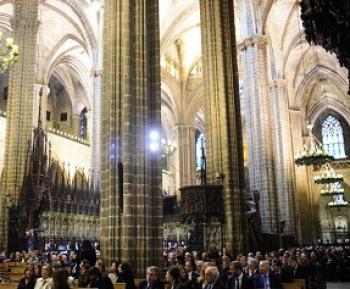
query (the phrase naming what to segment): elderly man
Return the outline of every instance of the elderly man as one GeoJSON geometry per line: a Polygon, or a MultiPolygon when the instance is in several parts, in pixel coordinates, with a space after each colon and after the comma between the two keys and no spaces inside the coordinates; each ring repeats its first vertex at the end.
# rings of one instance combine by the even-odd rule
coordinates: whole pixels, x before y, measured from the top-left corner
{"type": "Polygon", "coordinates": [[[210,266],[206,268],[205,273],[205,279],[206,285],[204,289],[224,289],[223,285],[222,284],[219,279],[220,275],[219,270],[214,266],[210,266]]]}
{"type": "Polygon", "coordinates": [[[151,267],[147,267],[146,272],[146,281],[144,281],[139,284],[139,289],[164,289],[164,283],[159,279],[160,273],[160,271],[158,267],[152,266],[151,267]]]}
{"type": "Polygon", "coordinates": [[[253,279],[257,276],[259,275],[258,265],[258,261],[254,258],[249,258],[248,261],[249,272],[249,276],[252,280],[253,279]]]}
{"type": "Polygon", "coordinates": [[[260,274],[256,275],[253,280],[253,284],[255,289],[260,288],[269,289],[282,288],[280,282],[278,278],[275,274],[274,272],[270,271],[270,266],[268,261],[261,261],[260,264],[259,268],[260,274]]]}

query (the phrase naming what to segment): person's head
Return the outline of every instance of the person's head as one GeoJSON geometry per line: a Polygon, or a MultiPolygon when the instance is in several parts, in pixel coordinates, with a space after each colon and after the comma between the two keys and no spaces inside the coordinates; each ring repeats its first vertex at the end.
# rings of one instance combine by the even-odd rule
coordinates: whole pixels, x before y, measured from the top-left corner
{"type": "Polygon", "coordinates": [[[250,258],[248,261],[248,265],[250,270],[254,272],[257,268],[258,266],[258,261],[254,258],[250,258]]]}
{"type": "Polygon", "coordinates": [[[128,276],[129,277],[133,275],[131,268],[128,263],[121,263],[118,268],[118,272],[124,275],[124,276],[128,276]]]}
{"type": "Polygon", "coordinates": [[[28,280],[30,280],[34,278],[34,270],[33,266],[27,266],[24,271],[25,278],[28,280]]]}
{"type": "Polygon", "coordinates": [[[204,264],[203,261],[197,261],[196,264],[196,270],[197,272],[201,272],[203,265],[204,264]]]}
{"type": "Polygon", "coordinates": [[[189,259],[191,260],[187,260],[185,264],[185,269],[186,267],[187,272],[191,272],[195,270],[196,265],[194,261],[194,259],[189,259]]]}
{"type": "Polygon", "coordinates": [[[152,284],[159,278],[160,271],[158,267],[152,266],[148,267],[147,266],[146,273],[146,277],[147,283],[152,284]]]}
{"type": "Polygon", "coordinates": [[[180,271],[180,280],[182,281],[186,281],[188,279],[188,275],[186,270],[184,266],[178,266],[180,271]]]}
{"type": "Polygon", "coordinates": [[[43,266],[42,269],[41,274],[44,279],[48,278],[52,276],[52,267],[48,265],[47,266],[43,266]]]}
{"type": "Polygon", "coordinates": [[[281,261],[277,259],[273,259],[271,264],[272,266],[272,270],[275,272],[279,272],[282,266],[282,262],[281,261]]]}
{"type": "Polygon", "coordinates": [[[259,268],[260,273],[265,275],[266,274],[269,272],[269,266],[270,268],[269,262],[264,260],[265,261],[260,261],[259,268]]]}
{"type": "Polygon", "coordinates": [[[118,271],[118,268],[120,264],[118,261],[113,261],[111,264],[110,272],[112,273],[116,273],[117,275],[118,271]]]}
{"type": "Polygon", "coordinates": [[[170,283],[170,284],[174,284],[179,282],[180,278],[180,271],[178,267],[174,266],[170,268],[169,268],[166,274],[166,281],[170,283]]]}
{"type": "Polygon", "coordinates": [[[203,252],[202,255],[202,260],[205,261],[203,262],[208,261],[208,253],[207,252],[203,252]]]}
{"type": "Polygon", "coordinates": [[[91,250],[93,249],[91,244],[89,240],[83,240],[82,245],[82,250],[84,251],[91,250]]]}
{"type": "Polygon", "coordinates": [[[228,268],[230,263],[230,258],[228,256],[224,255],[221,259],[222,261],[222,265],[224,268],[228,268]]]}
{"type": "Polygon", "coordinates": [[[216,282],[219,278],[219,274],[220,275],[218,270],[217,267],[211,266],[210,266],[206,268],[205,273],[205,280],[207,284],[212,284],[216,282]]]}
{"type": "Polygon", "coordinates": [[[297,266],[297,262],[295,258],[293,257],[289,257],[288,260],[288,265],[294,268],[297,266]]]}
{"type": "Polygon", "coordinates": [[[69,288],[68,281],[68,275],[67,271],[63,268],[58,268],[60,269],[56,269],[53,274],[53,287],[54,289],[63,288],[69,288]],[[67,286],[64,286],[65,285],[67,286]]]}
{"type": "Polygon", "coordinates": [[[42,266],[39,264],[35,264],[34,267],[34,273],[36,277],[40,277],[41,275],[42,266]]]}
{"type": "Polygon", "coordinates": [[[105,272],[105,267],[104,263],[100,260],[98,260],[97,262],[96,260],[95,266],[101,273],[104,272],[105,272]]]}
{"type": "Polygon", "coordinates": [[[243,270],[242,267],[241,263],[238,261],[234,261],[230,263],[230,271],[231,271],[233,276],[236,277],[240,276],[243,270]]]}
{"type": "Polygon", "coordinates": [[[101,275],[99,269],[95,267],[91,267],[88,269],[88,273],[89,285],[90,283],[89,287],[95,287],[97,283],[97,282],[100,278],[101,275]]]}
{"type": "Polygon", "coordinates": [[[246,267],[248,263],[247,261],[247,257],[245,256],[240,256],[239,261],[242,267],[246,267]]]}

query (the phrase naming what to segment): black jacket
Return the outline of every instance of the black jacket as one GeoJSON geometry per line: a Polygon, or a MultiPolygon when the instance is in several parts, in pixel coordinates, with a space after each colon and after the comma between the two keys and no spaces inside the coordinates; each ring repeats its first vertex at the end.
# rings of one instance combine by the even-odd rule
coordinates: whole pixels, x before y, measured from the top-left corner
{"type": "MultiPolygon", "coordinates": [[[[274,272],[269,272],[268,276],[269,280],[270,288],[273,289],[282,288],[281,284],[278,278],[275,274],[274,272]]],[[[264,283],[263,276],[262,274],[258,274],[260,275],[256,275],[252,280],[253,280],[253,286],[255,289],[260,288],[264,288],[264,283]]]]}
{"type": "MultiPolygon", "coordinates": [[[[252,279],[243,274],[242,281],[239,288],[242,289],[250,289],[254,288],[253,285],[252,279]]],[[[235,286],[236,278],[232,276],[230,276],[227,280],[226,284],[225,289],[235,289],[235,286]]]]}

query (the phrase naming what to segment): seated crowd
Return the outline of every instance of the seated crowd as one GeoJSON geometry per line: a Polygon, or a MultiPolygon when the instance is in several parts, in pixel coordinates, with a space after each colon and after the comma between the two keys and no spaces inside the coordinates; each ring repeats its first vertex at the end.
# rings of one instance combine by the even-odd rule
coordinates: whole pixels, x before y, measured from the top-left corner
{"type": "Polygon", "coordinates": [[[124,283],[126,289],[230,289],[282,288],[282,283],[291,283],[296,280],[303,280],[307,289],[325,289],[327,280],[350,281],[350,264],[349,247],[314,247],[296,248],[263,254],[259,252],[234,257],[225,252],[205,252],[201,254],[197,252],[187,252],[175,249],[164,253],[164,267],[160,268],[153,266],[146,268],[145,280],[135,282],[133,270],[128,264],[118,261],[113,261],[107,273],[98,252],[88,244],[80,252],[73,251],[68,254],[51,252],[43,255],[38,252],[18,252],[9,256],[0,256],[0,262],[20,262],[26,264],[23,278],[19,281],[18,289],[66,289],[78,287],[87,288],[113,289],[115,283],[124,283]]]}

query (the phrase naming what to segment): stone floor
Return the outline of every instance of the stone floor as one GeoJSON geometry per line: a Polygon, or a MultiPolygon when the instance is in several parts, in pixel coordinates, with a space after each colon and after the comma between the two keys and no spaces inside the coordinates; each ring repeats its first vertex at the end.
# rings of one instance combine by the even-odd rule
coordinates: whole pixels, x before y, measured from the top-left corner
{"type": "Polygon", "coordinates": [[[328,283],[327,284],[327,289],[350,289],[350,283],[330,282],[328,283]]]}

